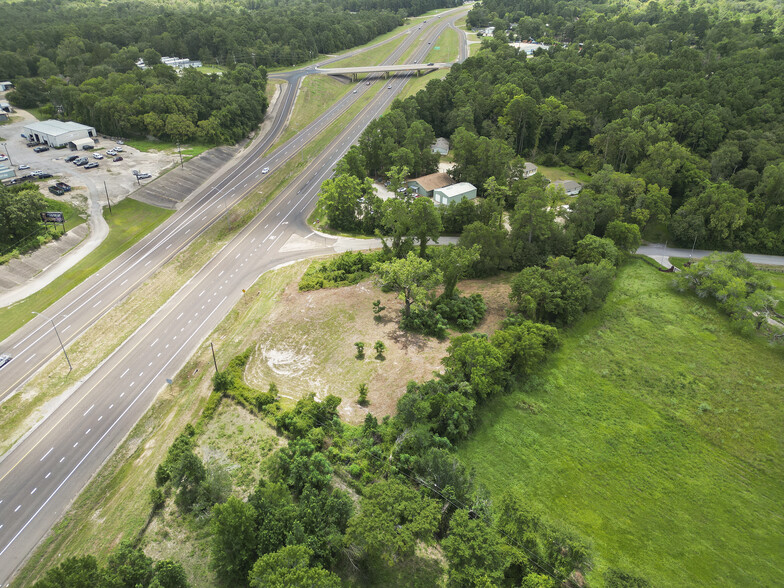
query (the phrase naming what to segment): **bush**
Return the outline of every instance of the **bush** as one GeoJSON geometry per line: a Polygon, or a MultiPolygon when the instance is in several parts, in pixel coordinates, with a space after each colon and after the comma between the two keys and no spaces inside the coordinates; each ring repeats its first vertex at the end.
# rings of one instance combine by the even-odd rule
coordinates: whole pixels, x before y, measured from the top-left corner
{"type": "Polygon", "coordinates": [[[481,294],[475,293],[468,297],[454,296],[450,298],[440,298],[436,301],[435,310],[444,320],[455,325],[459,331],[467,331],[472,329],[481,322],[486,312],[486,305],[481,294]]]}
{"type": "Polygon", "coordinates": [[[371,268],[375,263],[387,260],[387,255],[382,251],[365,254],[361,252],[346,252],[333,259],[323,262],[315,262],[310,265],[301,279],[299,286],[299,291],[305,291],[346,286],[356,284],[371,275],[371,268]]]}
{"type": "Polygon", "coordinates": [[[364,351],[365,343],[363,342],[355,342],[354,344],[357,350],[356,358],[360,359],[364,358],[364,351]]]}
{"type": "Polygon", "coordinates": [[[368,394],[368,388],[367,384],[363,383],[358,386],[358,404],[365,406],[368,404],[367,396],[368,394]]]}
{"type": "Polygon", "coordinates": [[[402,319],[400,325],[402,329],[409,331],[416,332],[442,339],[446,337],[447,331],[447,323],[441,315],[433,309],[423,308],[412,309],[409,316],[402,319]]]}

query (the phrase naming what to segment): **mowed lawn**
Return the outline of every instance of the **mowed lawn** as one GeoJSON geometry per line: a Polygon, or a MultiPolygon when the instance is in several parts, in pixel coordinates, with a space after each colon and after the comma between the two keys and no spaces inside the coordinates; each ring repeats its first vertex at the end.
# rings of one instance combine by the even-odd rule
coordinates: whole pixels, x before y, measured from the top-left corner
{"type": "Polygon", "coordinates": [[[709,303],[671,290],[670,277],[637,260],[623,269],[605,306],[565,334],[563,344],[538,377],[482,409],[478,428],[458,452],[496,498],[505,490],[516,491],[552,521],[566,526],[591,543],[595,561],[589,580],[601,587],[601,572],[609,566],[642,574],[655,586],[781,586],[784,569],[784,444],[782,396],[784,389],[784,351],[738,335],[709,303]]]}

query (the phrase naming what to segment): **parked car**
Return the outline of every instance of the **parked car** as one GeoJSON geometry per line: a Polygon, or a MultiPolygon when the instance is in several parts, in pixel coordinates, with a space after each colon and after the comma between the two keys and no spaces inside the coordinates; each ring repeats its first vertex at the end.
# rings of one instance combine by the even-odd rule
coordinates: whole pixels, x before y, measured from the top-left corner
{"type": "Polygon", "coordinates": [[[18,169],[21,170],[26,170],[30,168],[30,166],[25,164],[21,164],[23,165],[19,165],[18,169]]]}
{"type": "Polygon", "coordinates": [[[111,160],[114,162],[116,162],[123,161],[123,157],[121,156],[116,156],[111,160]]]}
{"type": "Polygon", "coordinates": [[[34,141],[31,141],[26,144],[27,147],[34,147],[39,144],[38,143],[34,141]]]}
{"type": "Polygon", "coordinates": [[[79,155],[71,155],[71,156],[66,157],[64,161],[69,163],[74,161],[80,157],[79,155]]]}
{"type": "Polygon", "coordinates": [[[72,162],[77,166],[85,166],[90,161],[86,158],[82,157],[72,162]]]}
{"type": "Polygon", "coordinates": [[[93,156],[94,159],[100,160],[104,158],[104,156],[103,155],[99,153],[95,153],[93,156]]]}
{"type": "Polygon", "coordinates": [[[117,152],[113,149],[111,149],[106,151],[106,155],[112,156],[116,155],[117,152]]]}
{"type": "Polygon", "coordinates": [[[6,354],[2,354],[1,356],[0,354],[0,368],[1,368],[11,361],[12,357],[6,354]]]}
{"type": "Polygon", "coordinates": [[[148,173],[139,173],[141,174],[137,174],[137,178],[140,179],[146,179],[152,177],[152,175],[148,173]]]}
{"type": "Polygon", "coordinates": [[[38,177],[45,173],[41,170],[36,170],[32,172],[31,171],[30,175],[36,177],[38,177]]]}
{"type": "Polygon", "coordinates": [[[0,154],[0,161],[5,161],[9,158],[3,154],[0,154]]]}
{"type": "Polygon", "coordinates": [[[65,194],[64,190],[56,186],[49,186],[48,188],[49,192],[56,195],[61,196],[65,194]]]}
{"type": "Polygon", "coordinates": [[[119,145],[124,145],[124,141],[119,139],[115,142],[119,145]]]}
{"type": "Polygon", "coordinates": [[[39,153],[44,152],[49,150],[49,147],[45,146],[39,146],[37,147],[33,148],[34,152],[39,153]]]}
{"type": "Polygon", "coordinates": [[[68,192],[72,190],[71,186],[66,183],[57,181],[55,184],[55,186],[66,192],[68,192]]]}
{"type": "Polygon", "coordinates": [[[118,146],[119,147],[115,147],[114,150],[116,152],[123,152],[123,148],[118,146]]]}
{"type": "Polygon", "coordinates": [[[96,162],[91,162],[93,163],[86,164],[84,167],[84,169],[91,169],[99,167],[99,164],[96,162]]]}
{"type": "Polygon", "coordinates": [[[47,179],[53,177],[52,174],[48,173],[41,173],[37,176],[39,180],[40,179],[47,179]]]}

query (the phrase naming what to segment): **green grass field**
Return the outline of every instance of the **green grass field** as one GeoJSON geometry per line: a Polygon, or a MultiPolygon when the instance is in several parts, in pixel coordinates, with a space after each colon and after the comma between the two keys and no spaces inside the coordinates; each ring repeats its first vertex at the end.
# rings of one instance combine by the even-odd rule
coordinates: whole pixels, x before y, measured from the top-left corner
{"type": "Polygon", "coordinates": [[[171,215],[173,211],[154,207],[129,198],[113,206],[111,215],[106,209],[104,214],[110,229],[109,234],[101,245],[76,265],[43,289],[20,302],[9,307],[0,309],[0,340],[4,339],[31,319],[33,311],[42,311],[73,288],[142,238],[171,215]]]}
{"type": "Polygon", "coordinates": [[[495,496],[508,489],[518,492],[551,520],[570,527],[591,544],[596,564],[588,580],[601,587],[601,572],[609,566],[645,575],[653,586],[779,586],[784,559],[784,520],[781,506],[784,501],[784,447],[782,393],[784,389],[784,352],[735,333],[726,319],[707,302],[672,291],[669,277],[636,260],[623,268],[604,308],[590,315],[564,336],[564,343],[539,376],[483,408],[477,431],[459,449],[460,455],[495,496]]]}
{"type": "Polygon", "coordinates": [[[458,33],[453,29],[447,28],[441,34],[436,41],[434,41],[432,47],[424,61],[426,63],[432,62],[445,63],[455,61],[458,57],[458,33]]]}

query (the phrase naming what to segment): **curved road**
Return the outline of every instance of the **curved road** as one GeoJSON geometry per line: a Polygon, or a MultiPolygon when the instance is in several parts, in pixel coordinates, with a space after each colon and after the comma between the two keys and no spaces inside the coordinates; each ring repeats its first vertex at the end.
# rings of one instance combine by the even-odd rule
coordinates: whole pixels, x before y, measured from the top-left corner
{"type": "MultiPolygon", "coordinates": [[[[334,166],[370,121],[382,114],[409,79],[408,74],[383,82],[393,87],[382,89],[301,174],[87,378],[36,430],[3,457],[0,467],[0,585],[6,584],[151,404],[167,378],[173,377],[206,337],[262,273],[282,263],[334,251],[320,246],[325,240],[320,234],[315,241],[306,220],[323,180],[332,175],[334,166]],[[314,247],[303,253],[285,246],[291,240],[311,239],[314,247]]],[[[94,320],[141,282],[207,226],[263,179],[260,168],[278,166],[313,137],[314,129],[326,123],[323,116],[287,143],[266,157],[260,156],[274,139],[265,139],[223,178],[201,189],[178,214],[131,252],[126,253],[79,289],[81,296],[66,296],[56,315],[68,317],[60,323],[67,336],[77,321],[82,313],[91,314],[94,320]]],[[[44,344],[53,338],[38,320],[16,344],[35,358],[44,344]]],[[[461,8],[422,33],[426,39],[434,39],[468,8],[461,8]]],[[[329,110],[338,109],[360,95],[360,87],[329,110]]],[[[422,60],[430,46],[423,44],[411,57],[422,60]]],[[[283,101],[293,100],[298,83],[291,83],[283,101]]],[[[282,128],[275,126],[270,138],[282,128]]]]}

